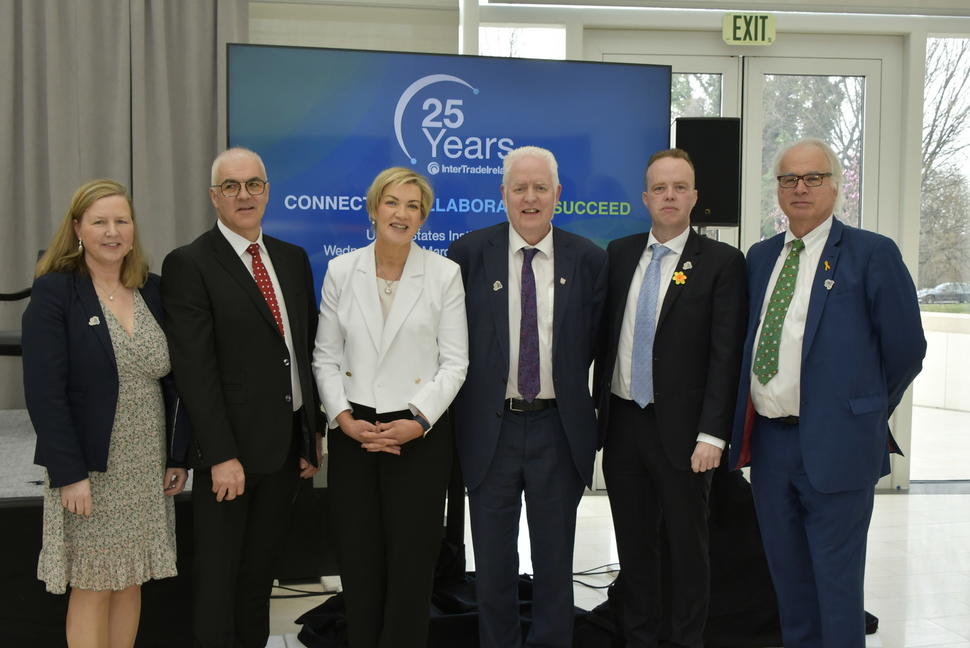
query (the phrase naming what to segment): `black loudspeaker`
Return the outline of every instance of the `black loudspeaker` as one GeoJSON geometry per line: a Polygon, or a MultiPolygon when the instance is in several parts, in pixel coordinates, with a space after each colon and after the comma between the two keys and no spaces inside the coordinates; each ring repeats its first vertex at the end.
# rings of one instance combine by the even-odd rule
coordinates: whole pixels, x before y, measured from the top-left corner
{"type": "Polygon", "coordinates": [[[700,226],[737,227],[740,223],[741,191],[741,118],[676,118],[676,146],[689,154],[694,164],[698,194],[698,201],[691,214],[691,224],[700,226]]]}

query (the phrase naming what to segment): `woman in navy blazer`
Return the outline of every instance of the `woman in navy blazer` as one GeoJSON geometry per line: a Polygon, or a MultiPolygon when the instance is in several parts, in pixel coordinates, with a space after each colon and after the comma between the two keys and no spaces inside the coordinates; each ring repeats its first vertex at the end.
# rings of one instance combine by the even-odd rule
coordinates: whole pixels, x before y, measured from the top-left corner
{"type": "Polygon", "coordinates": [[[142,581],[175,575],[174,508],[170,497],[183,489],[187,475],[183,462],[189,429],[178,418],[178,403],[169,373],[158,277],[150,274],[136,232],[133,207],[124,187],[110,180],[94,180],[79,188],[47,252],[38,263],[31,300],[23,316],[23,368],[27,407],[37,435],[35,462],[46,468],[44,539],[37,574],[50,592],[62,593],[71,585],[66,624],[68,646],[132,646],[137,632],[142,581]]]}
{"type": "Polygon", "coordinates": [[[426,648],[434,567],[441,545],[445,493],[451,473],[453,438],[447,410],[464,380],[468,362],[464,292],[458,265],[412,241],[427,217],[433,198],[428,180],[408,168],[394,167],[378,174],[367,193],[367,208],[375,234],[375,243],[331,259],[324,281],[313,361],[314,374],[330,427],[339,429],[329,435],[328,483],[344,596],[350,648],[426,648]]]}

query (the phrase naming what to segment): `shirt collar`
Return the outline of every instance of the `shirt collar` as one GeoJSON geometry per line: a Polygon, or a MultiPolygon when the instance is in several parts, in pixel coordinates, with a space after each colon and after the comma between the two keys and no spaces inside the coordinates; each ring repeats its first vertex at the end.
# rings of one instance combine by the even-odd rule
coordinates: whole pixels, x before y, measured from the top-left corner
{"type": "Polygon", "coordinates": [[[509,230],[509,241],[510,251],[514,253],[525,247],[534,247],[540,251],[547,258],[552,256],[553,246],[553,228],[550,226],[549,232],[534,246],[526,242],[510,223],[509,230]]]}
{"type": "MultiPolygon", "coordinates": [[[[820,240],[826,240],[830,231],[832,226],[833,217],[831,214],[829,217],[801,238],[807,248],[820,240]]],[[[788,245],[797,237],[788,229],[785,236],[785,244],[788,245]]]]}
{"type": "Polygon", "coordinates": [[[681,255],[686,245],[687,240],[691,231],[691,227],[689,225],[682,233],[662,244],[656,239],[652,230],[650,231],[647,244],[648,248],[654,244],[659,244],[663,245],[669,249],[678,257],[681,255]]]}
{"type": "Polygon", "coordinates": [[[261,228],[256,241],[250,241],[227,227],[222,221],[217,219],[217,225],[220,231],[229,243],[237,255],[241,257],[246,252],[248,247],[254,242],[259,245],[261,251],[267,251],[263,242],[262,232],[261,228]]]}

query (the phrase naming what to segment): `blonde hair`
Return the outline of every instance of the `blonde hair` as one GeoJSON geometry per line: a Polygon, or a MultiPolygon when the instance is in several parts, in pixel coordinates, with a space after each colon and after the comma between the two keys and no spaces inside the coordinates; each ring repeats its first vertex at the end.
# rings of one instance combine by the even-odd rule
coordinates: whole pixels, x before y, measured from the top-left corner
{"type": "Polygon", "coordinates": [[[84,252],[75,231],[75,224],[80,223],[85,212],[99,199],[114,196],[122,196],[128,204],[132,218],[133,238],[132,248],[122,261],[120,276],[122,284],[129,288],[139,288],[144,285],[148,275],[148,266],[147,259],[139,240],[133,204],[124,186],[110,179],[97,179],[85,183],[75,191],[68,209],[47,249],[36,265],[35,277],[54,272],[75,272],[86,276],[89,272],[84,259],[84,252]]]}
{"type": "Polygon", "coordinates": [[[392,167],[381,171],[374,179],[366,193],[366,207],[371,220],[375,219],[377,208],[381,198],[388,187],[403,184],[413,184],[419,187],[421,195],[420,205],[421,209],[422,223],[428,218],[433,201],[433,190],[428,180],[422,175],[410,169],[403,167],[392,167]]]}

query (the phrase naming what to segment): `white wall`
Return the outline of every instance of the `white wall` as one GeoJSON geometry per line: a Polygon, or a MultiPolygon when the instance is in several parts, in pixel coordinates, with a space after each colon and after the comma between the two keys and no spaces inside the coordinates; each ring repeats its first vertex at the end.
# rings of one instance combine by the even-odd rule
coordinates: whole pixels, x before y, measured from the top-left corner
{"type": "Polygon", "coordinates": [[[250,44],[263,44],[436,53],[456,53],[458,45],[458,4],[451,0],[425,0],[421,2],[359,2],[355,4],[319,2],[251,2],[249,7],[250,25],[250,44]]]}
{"type": "Polygon", "coordinates": [[[913,405],[958,410],[970,412],[970,327],[970,317],[964,315],[924,312],[922,317],[928,348],[922,371],[914,382],[913,393],[913,405]]]}

